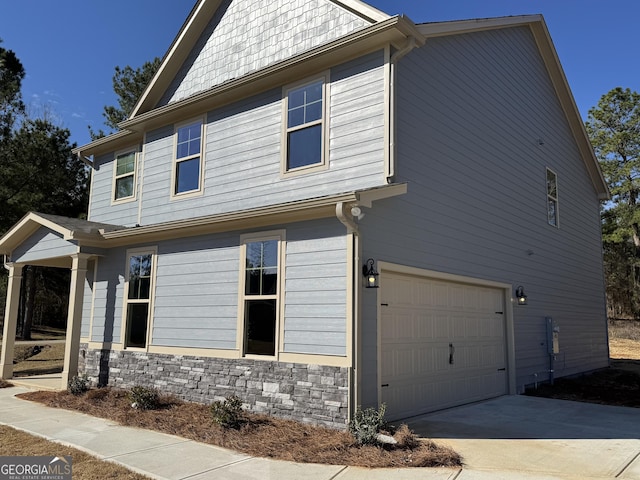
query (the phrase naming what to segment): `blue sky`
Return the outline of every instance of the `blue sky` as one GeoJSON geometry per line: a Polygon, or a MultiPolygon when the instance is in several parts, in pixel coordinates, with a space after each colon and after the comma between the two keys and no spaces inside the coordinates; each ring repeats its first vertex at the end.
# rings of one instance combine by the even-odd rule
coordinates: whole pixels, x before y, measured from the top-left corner
{"type": "MultiPolygon", "coordinates": [[[[35,115],[45,111],[63,126],[71,130],[73,140],[81,145],[90,141],[87,124],[97,129],[103,127],[102,106],[116,103],[111,81],[115,65],[137,67],[156,56],[163,56],[194,4],[194,0],[3,0],[0,18],[0,37],[3,41],[3,47],[14,50],[25,66],[27,76],[23,86],[23,98],[35,115]]],[[[578,106],[584,118],[604,93],[617,86],[627,87],[640,92],[640,29],[637,22],[640,17],[640,2],[632,0],[369,0],[370,4],[390,14],[404,13],[416,23],[462,19],[540,13],[544,16],[578,106]]]]}

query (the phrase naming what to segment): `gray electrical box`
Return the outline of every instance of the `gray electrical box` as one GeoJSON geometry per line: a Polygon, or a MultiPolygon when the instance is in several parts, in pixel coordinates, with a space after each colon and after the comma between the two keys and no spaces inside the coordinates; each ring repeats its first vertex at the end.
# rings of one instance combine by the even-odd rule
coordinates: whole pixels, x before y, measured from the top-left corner
{"type": "Polygon", "coordinates": [[[551,317],[545,317],[546,322],[547,340],[547,344],[548,354],[554,355],[559,353],[559,336],[560,328],[554,321],[551,317]]]}

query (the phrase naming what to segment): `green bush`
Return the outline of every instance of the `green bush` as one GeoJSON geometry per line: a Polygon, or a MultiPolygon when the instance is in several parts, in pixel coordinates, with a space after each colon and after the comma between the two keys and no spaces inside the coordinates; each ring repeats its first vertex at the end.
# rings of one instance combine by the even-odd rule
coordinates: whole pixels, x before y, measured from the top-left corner
{"type": "Polygon", "coordinates": [[[86,376],[75,376],[69,381],[67,390],[72,394],[78,396],[83,394],[89,390],[89,382],[86,376]]]}
{"type": "Polygon", "coordinates": [[[363,410],[359,407],[357,408],[353,418],[349,423],[349,431],[360,445],[369,445],[377,443],[377,434],[385,427],[386,423],[384,419],[386,408],[386,404],[383,403],[379,409],[367,408],[363,410]]]}
{"type": "Polygon", "coordinates": [[[243,411],[242,408],[242,401],[236,396],[234,395],[226,398],[223,402],[219,401],[214,401],[210,408],[213,421],[224,428],[238,428],[240,425],[243,411]]]}
{"type": "Polygon", "coordinates": [[[160,403],[160,398],[158,390],[154,388],[147,387],[136,385],[128,392],[128,397],[131,402],[133,408],[144,410],[153,410],[158,408],[160,403]]]}

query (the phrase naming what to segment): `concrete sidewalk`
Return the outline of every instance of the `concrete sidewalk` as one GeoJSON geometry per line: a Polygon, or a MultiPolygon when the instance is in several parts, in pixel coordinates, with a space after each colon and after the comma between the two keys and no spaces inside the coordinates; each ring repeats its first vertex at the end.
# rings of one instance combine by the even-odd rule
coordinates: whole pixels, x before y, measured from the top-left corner
{"type": "MultiPolygon", "coordinates": [[[[492,413],[496,422],[490,433],[500,431],[502,418],[495,418],[496,411],[505,410],[505,399],[512,402],[509,410],[517,409],[517,399],[531,400],[526,397],[505,397],[488,402],[416,418],[410,425],[417,430],[427,429],[438,443],[449,443],[465,458],[466,464],[463,469],[436,468],[376,469],[296,463],[257,458],[161,433],[122,426],[110,421],[17,399],[14,395],[29,390],[19,387],[0,389],[0,423],[61,443],[75,447],[104,459],[118,463],[130,469],[157,479],[240,479],[385,480],[439,479],[446,480],[521,479],[597,479],[611,478],[640,479],[640,439],[627,437],[638,435],[629,433],[640,425],[640,410],[607,407],[603,410],[585,411],[585,415],[600,412],[592,421],[605,420],[614,433],[618,427],[625,429],[623,435],[610,439],[594,433],[583,438],[554,439],[555,444],[550,448],[556,452],[550,459],[548,450],[534,448],[539,439],[512,440],[493,433],[491,441],[503,442],[489,446],[487,438],[477,438],[486,427],[478,423],[477,413],[484,411],[483,421],[489,421],[492,413]],[[575,470],[574,458],[583,463],[583,468],[575,470]],[[551,461],[567,468],[548,468],[551,461]],[[608,408],[614,408],[616,415],[611,416],[608,408]],[[619,462],[625,463],[624,469],[619,467],[619,462]],[[570,455],[572,462],[563,461],[570,455]]],[[[575,402],[565,402],[571,410],[575,410],[575,402]]],[[[525,408],[524,415],[530,415],[531,411],[525,408]]],[[[528,408],[537,408],[534,401],[528,408]]]]}

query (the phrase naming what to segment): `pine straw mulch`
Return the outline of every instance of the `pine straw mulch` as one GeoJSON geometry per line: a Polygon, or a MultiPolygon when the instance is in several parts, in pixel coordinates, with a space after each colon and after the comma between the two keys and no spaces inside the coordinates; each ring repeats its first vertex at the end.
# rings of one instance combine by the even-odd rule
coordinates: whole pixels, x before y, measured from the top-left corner
{"type": "Polygon", "coordinates": [[[159,410],[140,410],[132,408],[125,391],[107,388],[89,390],[85,395],[75,396],[67,392],[31,392],[18,395],[22,399],[39,402],[48,406],[78,411],[94,416],[113,420],[123,425],[154,430],[238,451],[252,456],[299,462],[368,467],[454,467],[462,465],[460,456],[450,448],[437,445],[429,439],[419,439],[404,425],[394,432],[398,447],[359,446],[348,432],[310,425],[299,422],[245,412],[243,421],[239,429],[224,429],[213,422],[208,406],[189,402],[183,402],[173,397],[162,397],[159,410]]]}

